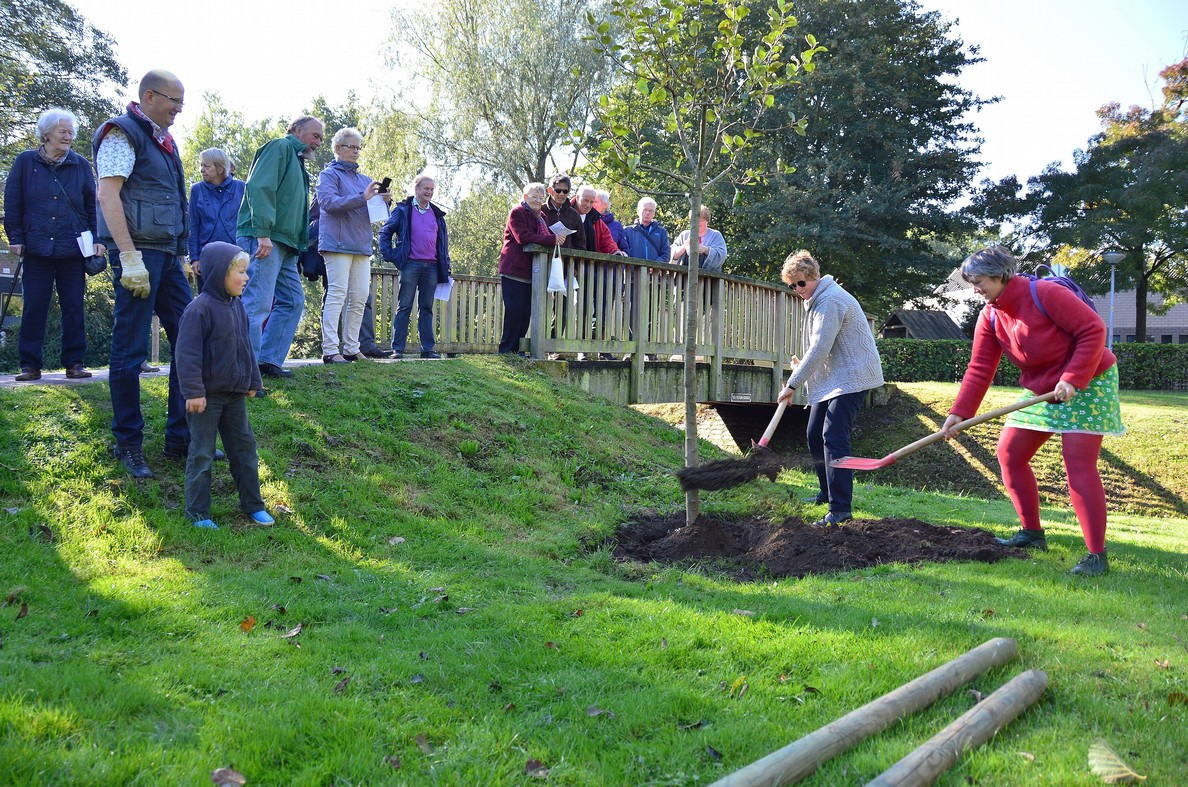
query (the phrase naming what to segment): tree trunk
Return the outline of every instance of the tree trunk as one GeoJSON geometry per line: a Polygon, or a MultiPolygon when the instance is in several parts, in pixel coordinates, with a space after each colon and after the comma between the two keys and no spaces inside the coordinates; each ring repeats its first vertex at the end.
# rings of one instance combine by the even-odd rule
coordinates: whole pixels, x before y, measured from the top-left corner
{"type": "MultiPolygon", "coordinates": [[[[705,142],[706,108],[702,107],[698,121],[698,133],[697,154],[693,159],[693,185],[690,192],[690,214],[688,247],[686,257],[687,264],[684,377],[685,414],[686,418],[685,453],[686,467],[695,467],[699,465],[698,448],[696,363],[696,331],[699,310],[698,289],[699,256],[698,251],[700,235],[699,230],[703,179],[702,154],[705,142]]],[[[693,525],[699,516],[699,491],[695,489],[686,492],[686,525],[693,525]]]]}
{"type": "Polygon", "coordinates": [[[1135,341],[1141,343],[1147,342],[1147,333],[1146,329],[1147,321],[1148,272],[1142,258],[1140,254],[1140,272],[1136,279],[1135,304],[1135,341]]]}

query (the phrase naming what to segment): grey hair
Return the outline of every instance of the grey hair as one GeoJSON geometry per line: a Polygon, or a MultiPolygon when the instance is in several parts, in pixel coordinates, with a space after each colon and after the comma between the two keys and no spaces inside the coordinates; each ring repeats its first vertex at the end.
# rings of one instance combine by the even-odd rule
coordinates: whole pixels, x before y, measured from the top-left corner
{"type": "Polygon", "coordinates": [[[332,145],[336,147],[345,144],[347,139],[358,139],[361,144],[363,140],[363,133],[356,128],[352,127],[346,127],[338,130],[334,135],[332,139],[332,145]]]}
{"type": "Polygon", "coordinates": [[[592,186],[587,184],[582,186],[577,189],[577,194],[579,198],[584,194],[591,192],[597,196],[598,190],[592,186]]]}
{"type": "Polygon", "coordinates": [[[640,199],[637,204],[637,215],[645,205],[651,205],[655,209],[659,209],[656,200],[649,196],[645,196],[640,199]]]}
{"type": "Polygon", "coordinates": [[[199,155],[199,163],[210,163],[222,169],[225,176],[230,176],[231,165],[229,157],[223,149],[215,148],[210,148],[202,151],[199,155]]]}
{"type": "Polygon", "coordinates": [[[530,182],[523,187],[523,196],[525,196],[529,193],[538,189],[547,192],[547,188],[545,184],[540,182],[530,182]]]}
{"type": "Polygon", "coordinates": [[[597,193],[598,197],[608,209],[611,205],[610,194],[608,190],[602,189],[597,189],[597,193]]]}
{"type": "Polygon", "coordinates": [[[966,281],[970,281],[974,278],[981,277],[1000,279],[1004,284],[1014,276],[1018,269],[1018,260],[1008,250],[1001,246],[994,246],[977,251],[966,258],[961,265],[961,275],[966,281]]]}
{"type": "Polygon", "coordinates": [[[38,118],[36,128],[39,141],[44,141],[51,130],[64,120],[70,122],[73,132],[78,133],[79,121],[76,115],[68,109],[57,107],[52,107],[41,113],[38,118]]]}
{"type": "Polygon", "coordinates": [[[287,133],[295,135],[299,133],[310,121],[322,122],[320,119],[309,115],[303,115],[293,120],[287,129],[287,133]]]}
{"type": "Polygon", "coordinates": [[[413,188],[415,192],[426,181],[433,182],[436,186],[436,181],[430,176],[426,174],[420,174],[414,179],[413,188]]]}

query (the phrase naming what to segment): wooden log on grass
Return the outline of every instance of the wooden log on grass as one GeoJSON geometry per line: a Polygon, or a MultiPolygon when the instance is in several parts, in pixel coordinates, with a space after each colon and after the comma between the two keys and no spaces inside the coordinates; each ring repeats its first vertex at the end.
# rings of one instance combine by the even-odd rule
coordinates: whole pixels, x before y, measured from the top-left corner
{"type": "Polygon", "coordinates": [[[1031,670],[1017,676],[975,706],[927,742],[872,781],[866,787],[923,787],[934,784],[941,774],[953,765],[963,753],[984,743],[1038,700],[1047,686],[1047,675],[1039,670],[1031,670]]]}
{"type": "Polygon", "coordinates": [[[918,678],[716,782],[712,787],[751,787],[784,785],[807,777],[822,763],[847,750],[902,718],[930,705],[991,668],[999,666],[1014,658],[1018,649],[1016,640],[1009,638],[995,638],[918,678]]]}

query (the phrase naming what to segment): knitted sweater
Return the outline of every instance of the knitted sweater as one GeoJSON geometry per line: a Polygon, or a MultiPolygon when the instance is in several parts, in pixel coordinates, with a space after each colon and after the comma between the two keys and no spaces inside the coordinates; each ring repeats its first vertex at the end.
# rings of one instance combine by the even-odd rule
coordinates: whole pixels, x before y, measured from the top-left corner
{"type": "Polygon", "coordinates": [[[1051,392],[1061,379],[1084,391],[1092,379],[1116,364],[1116,357],[1105,346],[1106,328],[1100,316],[1068,289],[1060,285],[1041,281],[1036,282],[1036,294],[1049,316],[1044,316],[1031,295],[1029,281],[1020,277],[1012,277],[992,304],[984,308],[976,326],[970,362],[950,413],[966,418],[975,415],[1004,355],[1020,369],[1020,385],[1036,393],[1051,392]],[[996,314],[993,327],[989,318],[992,309],[996,314]]]}
{"type": "Polygon", "coordinates": [[[884,385],[881,362],[868,322],[858,301],[828,275],[822,277],[807,305],[805,332],[808,338],[808,349],[789,379],[790,388],[803,387],[809,403],[816,404],[843,394],[864,391],[884,385]]]}

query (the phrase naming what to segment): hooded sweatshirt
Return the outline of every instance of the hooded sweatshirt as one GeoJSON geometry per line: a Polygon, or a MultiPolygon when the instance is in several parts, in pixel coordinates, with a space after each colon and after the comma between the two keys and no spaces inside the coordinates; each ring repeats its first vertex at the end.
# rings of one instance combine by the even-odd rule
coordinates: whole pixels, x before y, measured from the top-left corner
{"type": "Polygon", "coordinates": [[[262,380],[248,335],[248,318],[240,297],[231,297],[226,290],[226,275],[232,259],[242,251],[237,245],[213,241],[204,248],[202,258],[204,285],[202,292],[187,306],[180,319],[174,355],[181,392],[185,399],[205,397],[208,393],[244,394],[251,390],[259,391],[262,387],[262,380]]]}

